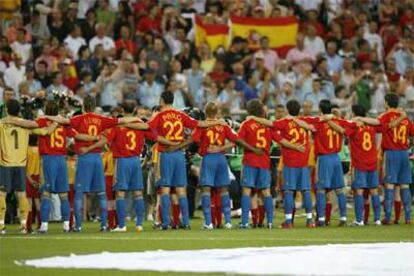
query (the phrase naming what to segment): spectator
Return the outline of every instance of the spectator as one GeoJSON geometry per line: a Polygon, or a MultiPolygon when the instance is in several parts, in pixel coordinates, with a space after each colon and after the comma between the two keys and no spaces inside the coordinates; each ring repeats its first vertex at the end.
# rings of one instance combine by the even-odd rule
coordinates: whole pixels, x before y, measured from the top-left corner
{"type": "Polygon", "coordinates": [[[323,54],[326,52],[325,45],[321,37],[317,36],[316,30],[314,26],[310,25],[308,26],[307,27],[307,34],[304,40],[304,47],[307,51],[313,55],[313,59],[316,59],[317,56],[323,54]]]}
{"type": "Polygon", "coordinates": [[[278,100],[278,104],[282,104],[280,105],[286,106],[287,102],[291,100],[298,100],[296,96],[295,97],[294,85],[291,81],[287,80],[283,85],[281,90],[279,91],[278,100]]]}
{"type": "Polygon", "coordinates": [[[256,76],[253,74],[251,74],[246,77],[247,82],[244,86],[242,90],[243,94],[243,97],[246,103],[250,100],[259,98],[259,92],[257,88],[256,89],[258,81],[256,76]]]}
{"type": "Polygon", "coordinates": [[[88,46],[84,45],[80,47],[77,54],[78,58],[75,62],[76,71],[79,76],[81,72],[81,71],[86,70],[91,70],[91,72],[96,65],[97,64],[94,64],[91,58],[90,53],[88,46]]]}
{"type": "Polygon", "coordinates": [[[389,84],[392,86],[393,90],[395,90],[396,86],[400,80],[401,76],[397,71],[396,68],[396,63],[394,59],[392,58],[390,58],[386,60],[386,71],[385,73],[389,84]]]}
{"type": "Polygon", "coordinates": [[[296,94],[299,100],[302,102],[305,100],[305,95],[311,91],[312,91],[313,80],[316,78],[316,75],[312,73],[312,68],[310,64],[303,64],[301,67],[296,84],[296,90],[297,88],[296,94]]]}
{"type": "Polygon", "coordinates": [[[79,82],[78,78],[71,72],[71,67],[72,63],[70,59],[66,59],[61,63],[60,70],[61,68],[60,72],[62,73],[62,84],[68,88],[69,90],[74,91],[76,88],[79,82]]]}
{"type": "Polygon", "coordinates": [[[119,38],[115,43],[116,48],[119,52],[119,50],[124,48],[125,49],[134,57],[137,51],[137,46],[136,42],[131,39],[131,31],[129,26],[127,25],[122,25],[120,28],[120,36],[119,38]]]}
{"type": "Polygon", "coordinates": [[[96,19],[96,14],[94,9],[91,9],[87,11],[86,16],[86,20],[80,22],[82,23],[80,23],[82,34],[88,44],[92,38],[96,35],[96,30],[95,32],[97,22],[96,19]]]}
{"type": "Polygon", "coordinates": [[[96,18],[97,24],[102,24],[102,26],[104,26],[105,31],[103,31],[107,34],[111,34],[113,32],[113,28],[115,23],[116,16],[114,12],[110,9],[109,0],[99,0],[99,3],[98,8],[96,11],[96,18]]]}
{"type": "Polygon", "coordinates": [[[369,43],[369,44],[373,51],[376,51],[378,55],[380,61],[382,61],[382,58],[384,53],[383,42],[381,36],[377,33],[378,29],[378,25],[376,21],[372,20],[369,24],[369,30],[364,35],[364,39],[366,39],[369,43]]]}
{"type": "Polygon", "coordinates": [[[51,74],[51,84],[47,87],[46,92],[47,96],[49,97],[51,96],[53,92],[59,92],[68,91],[68,87],[67,87],[64,85],[63,84],[62,73],[58,71],[51,74]]]}
{"type": "Polygon", "coordinates": [[[187,93],[181,88],[180,87],[177,82],[176,79],[173,78],[172,77],[167,85],[167,90],[173,93],[174,95],[173,107],[177,109],[183,109],[186,107],[191,105],[187,93]]]}
{"type": "Polygon", "coordinates": [[[61,43],[66,38],[69,32],[69,28],[64,22],[62,16],[62,11],[59,9],[54,9],[52,13],[48,18],[48,27],[52,36],[56,37],[61,43]]]}
{"type": "Polygon", "coordinates": [[[301,27],[301,31],[303,31],[307,30],[309,26],[312,26],[314,29],[316,33],[316,36],[320,37],[324,37],[325,35],[325,29],[324,25],[320,22],[318,20],[318,10],[314,9],[313,9],[306,11],[307,20],[302,22],[301,27]]]}
{"type": "Polygon", "coordinates": [[[48,76],[47,65],[46,61],[42,60],[35,64],[35,79],[39,80],[42,86],[42,88],[46,88],[50,85],[51,81],[49,75],[48,76]]]}
{"type": "Polygon", "coordinates": [[[57,70],[57,65],[58,61],[56,57],[52,54],[52,48],[49,42],[45,43],[44,43],[42,47],[42,54],[36,59],[35,63],[36,67],[42,60],[47,65],[46,68],[48,73],[50,73],[57,70]]]}
{"type": "Polygon", "coordinates": [[[242,47],[243,39],[239,37],[234,37],[232,40],[229,50],[226,53],[224,58],[225,70],[226,71],[230,73],[233,73],[232,68],[233,64],[237,62],[242,62],[243,64],[243,60],[244,56],[242,52],[242,47]]]}
{"type": "Polygon", "coordinates": [[[145,74],[145,79],[143,83],[139,85],[138,96],[138,98],[140,102],[140,104],[146,107],[151,108],[159,104],[159,100],[160,96],[164,89],[163,85],[155,80],[155,71],[151,69],[148,69],[145,74]]]}
{"type": "Polygon", "coordinates": [[[321,80],[319,79],[314,79],[312,83],[312,91],[305,94],[304,99],[305,101],[309,101],[312,102],[314,109],[314,111],[316,111],[319,105],[319,102],[322,100],[328,99],[329,98],[328,95],[327,95],[321,91],[322,86],[321,85],[321,80]]]}
{"type": "MultiPolygon", "coordinates": [[[[19,29],[24,29],[22,16],[19,12],[13,15],[13,16],[9,26],[3,30],[5,30],[5,32],[4,33],[6,37],[9,44],[11,44],[17,40],[18,33],[19,29]]],[[[25,35],[25,41],[27,42],[31,42],[31,35],[26,30],[25,35]]]]}
{"type": "Polygon", "coordinates": [[[346,90],[349,92],[350,92],[351,84],[352,86],[355,82],[355,73],[353,67],[354,66],[352,58],[351,58],[347,57],[349,58],[344,58],[343,65],[343,69],[340,73],[340,84],[345,86],[346,90]]]}
{"type": "Polygon", "coordinates": [[[42,89],[42,85],[39,80],[37,80],[34,76],[34,70],[33,66],[30,65],[26,67],[26,82],[28,86],[29,92],[30,95],[33,96],[40,90],[42,89]]]}
{"type": "Polygon", "coordinates": [[[394,58],[396,62],[396,69],[399,74],[403,75],[405,72],[407,67],[413,67],[414,63],[414,55],[412,49],[410,45],[410,41],[404,40],[403,39],[402,43],[396,43],[391,51],[388,56],[388,58],[394,58]]]}
{"type": "MultiPolygon", "coordinates": [[[[223,85],[226,79],[230,78],[230,76],[231,76],[229,72],[225,71],[225,66],[223,61],[221,60],[216,60],[213,70],[213,71],[208,74],[208,75],[211,79],[211,80],[217,83],[219,87],[223,87],[223,85]]],[[[242,69],[240,70],[243,70],[243,66],[241,64],[242,69]]]]}
{"type": "Polygon", "coordinates": [[[152,5],[149,10],[149,14],[142,17],[138,20],[136,27],[137,34],[141,35],[148,32],[152,32],[155,34],[160,34],[161,32],[161,21],[159,17],[159,7],[156,5],[152,5]]]}
{"type": "Polygon", "coordinates": [[[341,57],[337,54],[337,45],[335,41],[328,41],[326,46],[327,50],[326,58],[327,60],[327,69],[330,74],[335,73],[337,73],[341,71],[343,66],[343,61],[341,57]]]}
{"type": "Polygon", "coordinates": [[[75,25],[73,25],[69,35],[65,38],[64,43],[67,49],[68,49],[71,56],[75,61],[78,59],[78,52],[81,46],[87,45],[85,40],[82,36],[81,30],[79,26],[75,25]]]}
{"type": "Polygon", "coordinates": [[[312,52],[311,52],[304,47],[304,35],[300,33],[298,33],[296,37],[296,47],[293,48],[289,50],[287,54],[286,59],[292,66],[293,70],[297,73],[299,73],[300,69],[302,63],[310,61],[312,62],[315,61],[315,57],[312,52]]]}
{"type": "MultiPolygon", "coordinates": [[[[24,65],[22,63],[22,58],[20,54],[16,53],[14,54],[13,55],[13,62],[11,62],[9,66],[4,72],[3,78],[4,80],[5,85],[11,88],[16,92],[18,92],[19,84],[23,81],[25,80],[25,74],[26,70],[24,65]]],[[[16,98],[19,98],[18,94],[16,98]]]]}
{"type": "Polygon", "coordinates": [[[257,84],[256,83],[256,88],[258,92],[259,99],[269,108],[272,109],[276,107],[276,91],[275,87],[271,82],[271,75],[272,74],[268,73],[264,75],[262,79],[259,78],[257,84]]]}
{"type": "Polygon", "coordinates": [[[157,64],[158,68],[156,68],[156,75],[158,80],[163,80],[166,74],[169,62],[171,58],[170,54],[165,48],[163,40],[160,38],[155,38],[154,40],[154,44],[153,49],[149,51],[147,57],[147,62],[150,64],[153,60],[157,64]]]}
{"type": "Polygon", "coordinates": [[[102,24],[104,23],[98,23],[96,26],[96,35],[90,40],[89,45],[90,51],[93,52],[95,51],[95,47],[100,44],[103,48],[104,52],[106,56],[111,56],[115,54],[115,44],[112,38],[108,36],[105,35],[106,31],[105,30],[105,25],[102,24]]]}
{"type": "Polygon", "coordinates": [[[85,70],[81,72],[80,77],[80,81],[82,84],[84,88],[85,93],[88,95],[96,96],[97,92],[96,85],[92,78],[92,71],[86,70],[85,70]]]}
{"type": "Polygon", "coordinates": [[[274,75],[274,82],[276,86],[277,89],[282,89],[282,86],[283,88],[285,82],[290,81],[294,88],[296,85],[296,76],[294,72],[291,69],[287,61],[283,60],[276,69],[276,71],[274,75]]]}
{"type": "Polygon", "coordinates": [[[25,39],[25,36],[27,32],[24,28],[19,28],[17,31],[17,37],[16,39],[10,46],[15,53],[19,53],[20,54],[22,59],[22,63],[25,64],[32,59],[32,44],[27,42],[25,39]]]}
{"type": "Polygon", "coordinates": [[[43,40],[47,40],[50,36],[50,32],[48,27],[45,21],[40,19],[40,13],[36,10],[34,10],[31,16],[30,22],[24,27],[27,31],[32,37],[32,43],[37,46],[43,45],[42,44],[43,40]]]}
{"type": "Polygon", "coordinates": [[[234,79],[229,78],[224,82],[225,86],[224,88],[220,93],[217,99],[218,103],[220,103],[223,107],[227,108],[233,113],[242,109],[243,107],[243,95],[241,92],[237,92],[235,89],[235,83],[234,79]]]}
{"type": "Polygon", "coordinates": [[[187,92],[188,90],[190,96],[193,100],[194,106],[195,106],[201,109],[203,108],[202,103],[202,96],[201,98],[199,94],[198,96],[198,91],[200,91],[204,75],[203,71],[200,68],[200,60],[197,56],[192,59],[191,65],[191,69],[187,70],[186,73],[187,85],[188,83],[187,92]]]}
{"type": "Polygon", "coordinates": [[[120,91],[115,87],[117,85],[117,81],[114,74],[117,67],[114,63],[110,64],[105,64],[102,69],[101,74],[97,80],[97,90],[100,95],[100,105],[105,112],[109,112],[113,108],[117,106],[121,101],[122,97],[123,96],[116,92],[120,91]]]}
{"type": "Polygon", "coordinates": [[[352,104],[354,100],[354,96],[350,96],[347,91],[346,87],[342,85],[340,85],[335,88],[335,96],[332,100],[332,104],[333,104],[337,105],[340,110],[343,111],[349,111],[352,104]]]}
{"type": "Polygon", "coordinates": [[[200,47],[199,52],[199,57],[200,55],[201,62],[200,66],[202,71],[206,74],[208,74],[213,71],[214,65],[215,67],[216,60],[212,54],[211,51],[210,47],[207,43],[203,43],[200,47]]]}
{"type": "MultiPolygon", "coordinates": [[[[258,54],[264,57],[264,65],[267,70],[271,73],[273,73],[279,61],[279,58],[276,52],[269,48],[269,38],[266,36],[264,36],[260,38],[260,49],[256,52],[256,56],[258,54]]],[[[253,58],[253,68],[255,67],[254,60],[253,58]]]]}
{"type": "Polygon", "coordinates": [[[132,34],[134,33],[134,20],[132,12],[130,7],[128,1],[119,1],[118,4],[118,12],[116,20],[114,24],[114,39],[117,40],[121,38],[122,36],[122,27],[127,27],[129,30],[128,39],[130,39],[132,34]]]}

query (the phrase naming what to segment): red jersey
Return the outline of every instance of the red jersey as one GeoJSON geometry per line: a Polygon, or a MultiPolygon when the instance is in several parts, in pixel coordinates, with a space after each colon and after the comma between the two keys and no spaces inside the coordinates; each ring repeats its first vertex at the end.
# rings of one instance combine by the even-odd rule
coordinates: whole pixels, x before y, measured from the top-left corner
{"type": "Polygon", "coordinates": [[[116,127],[109,130],[106,136],[108,140],[111,144],[111,149],[113,153],[113,158],[119,158],[136,156],[140,156],[144,145],[145,139],[156,140],[158,136],[153,132],[149,130],[136,130],[123,127],[116,127]]]}
{"type": "MultiPolygon", "coordinates": [[[[198,121],[192,118],[185,113],[174,109],[167,109],[158,113],[155,117],[150,120],[148,124],[151,130],[153,130],[156,134],[165,138],[170,141],[175,142],[184,142],[184,129],[187,128],[193,129],[197,127],[198,121]]],[[[167,146],[159,144],[158,147],[159,152],[163,152],[167,146]]]]}
{"type": "Polygon", "coordinates": [[[273,140],[279,143],[283,138],[275,131],[271,128],[265,126],[258,123],[252,119],[243,122],[239,129],[238,138],[244,140],[248,144],[254,147],[262,149],[266,153],[262,155],[257,155],[247,149],[244,150],[243,161],[243,165],[247,165],[253,167],[260,168],[269,169],[270,165],[270,148],[273,140]]]}
{"type": "Polygon", "coordinates": [[[228,126],[223,126],[219,125],[214,127],[204,128],[198,128],[194,131],[192,135],[192,139],[196,142],[200,144],[199,147],[199,155],[203,156],[208,153],[207,150],[209,146],[224,146],[226,138],[234,143],[237,139],[237,134],[228,126]]]}
{"type": "MultiPolygon", "coordinates": [[[[86,113],[81,115],[75,116],[70,119],[70,126],[78,132],[82,134],[87,134],[92,136],[96,136],[101,135],[104,130],[108,128],[114,127],[118,124],[118,119],[104,116],[93,113],[86,113]]],[[[80,148],[90,146],[96,142],[87,142],[83,141],[75,140],[75,152],[78,153],[80,148]]],[[[99,153],[102,151],[102,148],[97,148],[90,152],[99,153]]]]}
{"type": "Polygon", "coordinates": [[[345,129],[345,134],[349,137],[351,157],[351,162],[352,166],[359,170],[364,171],[372,171],[377,169],[378,154],[377,150],[376,139],[376,133],[381,132],[381,127],[366,125],[359,128],[356,123],[350,123],[345,129]]]}
{"type": "Polygon", "coordinates": [[[295,144],[299,144],[305,147],[305,152],[303,153],[295,150],[282,147],[282,154],[283,160],[285,165],[289,167],[307,167],[308,165],[310,148],[309,143],[308,131],[303,128],[299,127],[292,119],[281,119],[273,122],[273,126],[275,130],[280,131],[280,135],[291,143],[295,144]]]}
{"type": "Polygon", "coordinates": [[[397,127],[393,128],[389,128],[389,123],[396,119],[400,117],[400,113],[394,110],[392,110],[383,114],[378,118],[381,123],[382,129],[382,149],[387,150],[407,150],[409,147],[409,142],[408,137],[414,135],[414,126],[408,118],[404,119],[397,127]]]}
{"type": "MultiPolygon", "coordinates": [[[[68,127],[61,126],[59,125],[55,130],[55,131],[48,135],[43,136],[39,136],[39,153],[42,155],[67,155],[66,140],[67,137],[73,137],[76,135],[76,131],[68,127]]],[[[39,118],[37,122],[40,128],[48,127],[53,121],[43,118],[39,118]]]]}
{"type": "MultiPolygon", "coordinates": [[[[337,132],[330,127],[327,122],[320,122],[318,118],[318,122],[312,124],[315,126],[314,142],[315,144],[315,155],[325,155],[337,153],[341,152],[343,141],[343,135],[337,132]]],[[[342,119],[335,118],[331,120],[340,126],[345,128],[349,126],[349,122],[342,119]]],[[[309,119],[304,119],[304,120],[309,122],[309,119]]]]}

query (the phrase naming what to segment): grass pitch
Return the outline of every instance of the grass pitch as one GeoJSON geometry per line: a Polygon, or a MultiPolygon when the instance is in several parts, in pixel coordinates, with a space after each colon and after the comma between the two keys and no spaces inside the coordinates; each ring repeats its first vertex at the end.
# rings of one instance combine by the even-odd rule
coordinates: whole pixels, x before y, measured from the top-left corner
{"type": "MultiPolygon", "coordinates": [[[[43,235],[23,235],[17,234],[17,225],[9,226],[7,235],[0,236],[0,275],[6,276],[13,275],[98,275],[102,276],[125,275],[132,273],[127,271],[111,270],[67,269],[40,269],[17,265],[16,261],[60,255],[98,253],[105,251],[114,252],[132,252],[161,249],[166,250],[195,249],[278,246],[313,245],[333,243],[362,243],[414,241],[414,226],[410,225],[352,227],[338,228],[334,219],[331,227],[308,229],[304,227],[304,218],[297,218],[295,228],[291,230],[277,229],[228,230],[220,229],[211,231],[201,230],[202,218],[192,219],[192,230],[188,231],[183,230],[167,231],[152,230],[150,223],[144,224],[146,231],[138,233],[133,231],[133,223],[129,222],[128,226],[129,232],[125,233],[99,233],[99,223],[84,223],[82,233],[61,233],[61,223],[50,224],[49,234],[43,235]]],[[[133,275],[158,275],[163,274],[158,272],[140,271],[133,275]]],[[[193,275],[190,273],[168,273],[168,275],[193,275]]],[[[281,218],[277,216],[276,224],[280,223],[281,218]]],[[[233,225],[237,223],[239,219],[233,219],[233,225]]]]}

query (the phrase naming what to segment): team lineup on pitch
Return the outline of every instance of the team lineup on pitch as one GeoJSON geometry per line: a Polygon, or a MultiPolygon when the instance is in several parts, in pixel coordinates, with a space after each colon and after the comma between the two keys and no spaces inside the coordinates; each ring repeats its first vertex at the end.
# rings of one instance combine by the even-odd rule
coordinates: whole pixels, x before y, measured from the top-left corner
{"type": "MultiPolygon", "coordinates": [[[[342,262],[332,261],[329,274],[369,274],[371,270],[360,257],[376,248],[379,254],[370,256],[369,263],[376,261],[377,275],[409,274],[413,267],[401,259],[412,253],[411,198],[409,187],[411,176],[408,151],[409,137],[414,135],[414,126],[404,113],[397,109],[398,97],[389,93],[385,99],[390,109],[377,119],[367,118],[363,106],[353,105],[353,120],[346,120],[333,116],[331,103],[325,99],[320,102],[321,117],[300,117],[301,106],[295,99],[287,103],[288,116],[273,122],[266,119],[262,103],[257,100],[249,101],[247,108],[249,116],[236,134],[224,121],[217,118],[218,107],[213,103],[206,104],[206,120],[198,121],[170,106],[174,98],[171,92],[161,94],[161,108],[147,124],[133,116],[135,105],[124,104],[125,117],[112,118],[92,113],[95,98],[85,98],[83,114],[68,119],[56,115],[56,105],[52,100],[46,104],[46,116],[34,122],[13,117],[18,114],[18,102],[12,100],[6,103],[11,116],[5,118],[0,126],[2,139],[13,138],[13,133],[28,137],[27,129],[34,128],[33,132],[40,136],[39,141],[44,178],[40,211],[41,225],[35,236],[16,236],[11,226],[10,234],[2,224],[2,242],[22,238],[28,242],[39,240],[62,241],[140,241],[183,241],[200,243],[217,241],[240,242],[236,237],[207,237],[205,233],[220,231],[217,235],[251,233],[251,240],[269,245],[290,240],[276,236],[281,231],[319,231],[320,236],[324,228],[334,222],[329,228],[339,227],[345,231],[354,231],[368,223],[370,233],[389,227],[407,231],[407,239],[398,238],[398,234],[391,240],[405,243],[362,244],[289,247],[245,248],[220,250],[182,251],[147,251],[140,253],[108,253],[38,259],[14,260],[14,265],[25,267],[48,268],[107,269],[165,271],[197,273],[202,272],[264,274],[306,274],[307,270],[314,274],[324,274],[321,264],[326,262],[326,257],[334,254],[352,261],[352,266],[343,266],[342,262]],[[198,237],[163,237],[162,232],[192,232],[191,228],[187,194],[187,168],[183,149],[193,143],[199,144],[198,152],[202,157],[199,182],[201,189],[201,209],[204,220],[198,237]],[[159,213],[153,227],[156,231],[144,230],[144,216],[143,177],[139,158],[146,138],[156,141],[152,154],[158,159],[154,175],[159,197],[159,213]],[[231,198],[228,188],[230,177],[225,151],[237,145],[244,148],[243,167],[240,180],[241,192],[241,222],[235,227],[231,211],[231,198]],[[270,149],[273,140],[282,148],[281,171],[284,219],[278,228],[274,226],[275,208],[271,192],[270,149]],[[354,203],[354,222],[348,222],[344,175],[338,153],[341,149],[345,135],[350,139],[354,203]],[[114,232],[95,236],[81,236],[91,230],[82,228],[84,197],[86,193],[97,193],[101,211],[100,232],[114,232]],[[78,158],[74,189],[74,202],[70,204],[68,196],[68,176],[65,158],[67,137],[73,137],[78,158]],[[64,233],[56,236],[56,227],[49,230],[50,194],[59,194],[64,233]],[[102,158],[100,153],[105,145],[114,154],[114,183],[106,191],[102,158]],[[403,205],[405,226],[391,226],[395,195],[394,186],[398,186],[403,205]],[[127,192],[132,192],[135,215],[134,226],[137,237],[121,237],[128,234],[125,197],[127,192]],[[115,193],[117,227],[107,229],[108,202],[115,193]],[[326,200],[328,193],[337,196],[339,218],[331,219],[326,200]],[[286,250],[309,261],[305,266],[298,267],[286,261],[286,250]],[[376,133],[381,133],[384,169],[379,173],[377,169],[379,160],[376,142],[376,133]],[[372,223],[364,214],[364,189],[370,197],[373,212],[372,223]],[[218,190],[221,206],[219,212],[212,216],[212,189],[218,190]],[[312,155],[317,157],[317,181],[313,185],[309,165],[312,155]],[[255,254],[264,255],[256,261],[261,268],[238,265],[255,254]],[[295,215],[295,197],[301,194],[304,215],[295,215]],[[262,203],[262,214],[251,209],[253,197],[258,197],[262,203]],[[264,230],[271,234],[262,239],[255,237],[255,232],[264,230]],[[217,216],[225,218],[222,228],[213,224],[217,216]],[[380,178],[384,184],[382,208],[379,191],[380,178]],[[184,138],[184,128],[195,129],[190,136],[184,138]],[[147,260],[164,259],[162,267],[147,260]],[[73,225],[69,222],[71,204],[74,211],[73,225]],[[59,135],[64,135],[59,149],[56,148],[59,135]],[[178,262],[192,257],[192,265],[178,262]],[[396,249],[400,255],[385,258],[396,249]],[[217,263],[220,257],[229,261],[217,263]],[[386,213],[381,221],[381,208],[386,213]],[[313,204],[312,190],[317,201],[313,204]],[[259,230],[249,230],[249,228],[268,228],[259,230]],[[274,231],[273,227],[285,230],[274,231]],[[279,261],[274,264],[270,261],[275,259],[279,261]]],[[[5,190],[22,191],[21,181],[10,167],[5,167],[3,162],[2,173],[11,180],[5,190]]],[[[292,239],[299,243],[306,244],[340,242],[340,239],[292,239]]],[[[13,144],[4,142],[1,150],[10,154],[13,144]]],[[[21,218],[20,234],[27,234],[26,221],[21,218]]],[[[26,216],[24,201],[19,197],[20,214],[26,216]]],[[[20,157],[15,155],[7,160],[14,163],[20,157]]],[[[344,243],[352,243],[353,239],[344,239],[344,243]]]]}

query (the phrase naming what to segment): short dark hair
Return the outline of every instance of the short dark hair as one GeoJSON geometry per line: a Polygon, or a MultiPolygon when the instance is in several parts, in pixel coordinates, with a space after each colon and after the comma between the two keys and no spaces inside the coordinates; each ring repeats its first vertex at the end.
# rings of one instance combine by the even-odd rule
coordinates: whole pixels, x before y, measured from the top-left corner
{"type": "Polygon", "coordinates": [[[218,106],[213,102],[208,102],[205,107],[205,112],[208,117],[213,117],[217,115],[218,111],[218,106]]]}
{"type": "Polygon", "coordinates": [[[173,104],[174,100],[174,96],[173,92],[168,91],[164,91],[161,95],[161,99],[163,100],[164,104],[169,105],[173,104]]]}
{"type": "Polygon", "coordinates": [[[361,117],[365,117],[366,115],[366,110],[364,106],[359,104],[355,104],[353,105],[352,106],[352,112],[353,112],[355,116],[361,117]]]}
{"type": "Polygon", "coordinates": [[[54,116],[58,115],[59,110],[59,106],[57,102],[54,100],[49,100],[46,102],[45,109],[45,114],[49,116],[54,116]]]}
{"type": "Polygon", "coordinates": [[[251,99],[253,100],[249,100],[247,104],[247,111],[249,115],[257,116],[258,117],[263,116],[263,105],[260,100],[256,99],[251,99]]]}
{"type": "Polygon", "coordinates": [[[124,101],[123,105],[122,105],[124,112],[128,114],[132,114],[135,111],[136,105],[135,101],[127,100],[128,101],[124,101]]]}
{"type": "Polygon", "coordinates": [[[399,104],[399,98],[397,94],[393,93],[389,93],[385,95],[384,99],[387,104],[390,108],[397,108],[399,104]]]}
{"type": "Polygon", "coordinates": [[[299,102],[296,100],[289,100],[286,105],[288,112],[291,116],[295,116],[299,115],[301,107],[299,102]]]}
{"type": "Polygon", "coordinates": [[[276,106],[276,110],[277,108],[281,108],[285,109],[285,105],[281,104],[277,104],[276,106]]]}
{"type": "Polygon", "coordinates": [[[93,112],[95,109],[96,105],[96,101],[95,97],[91,95],[87,95],[84,99],[83,104],[84,110],[87,112],[93,112]]]}
{"type": "Polygon", "coordinates": [[[18,100],[14,99],[10,99],[6,104],[7,112],[9,115],[14,116],[18,116],[20,111],[20,104],[18,100]]]}
{"type": "Polygon", "coordinates": [[[331,114],[332,110],[332,105],[330,101],[328,100],[321,100],[319,104],[319,108],[323,115],[324,114],[331,114]]]}

